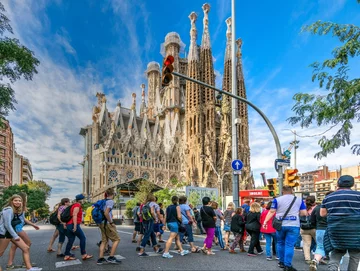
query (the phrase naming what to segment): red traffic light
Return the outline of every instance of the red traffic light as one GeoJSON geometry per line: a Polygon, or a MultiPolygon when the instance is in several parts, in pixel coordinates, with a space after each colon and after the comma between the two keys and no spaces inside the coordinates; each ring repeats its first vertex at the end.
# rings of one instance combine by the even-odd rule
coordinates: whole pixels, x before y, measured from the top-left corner
{"type": "Polygon", "coordinates": [[[168,66],[172,64],[174,61],[174,57],[170,55],[169,56],[168,55],[164,61],[164,66],[168,66]]]}
{"type": "Polygon", "coordinates": [[[172,73],[174,69],[173,65],[172,65],[174,61],[174,57],[170,55],[166,57],[163,63],[162,76],[162,86],[168,86],[172,80],[173,78],[172,73]]]}

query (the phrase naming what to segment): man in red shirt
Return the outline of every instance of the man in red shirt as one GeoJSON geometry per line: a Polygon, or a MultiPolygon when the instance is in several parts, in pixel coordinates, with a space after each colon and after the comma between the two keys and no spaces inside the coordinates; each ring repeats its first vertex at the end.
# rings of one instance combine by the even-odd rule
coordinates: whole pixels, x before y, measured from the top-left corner
{"type": "Polygon", "coordinates": [[[72,260],[76,259],[70,252],[76,237],[78,237],[80,241],[80,248],[83,261],[84,260],[90,259],[94,256],[86,254],[86,238],[84,233],[81,228],[82,218],[82,209],[81,205],[85,195],[80,194],[75,196],[76,201],[71,207],[70,213],[72,218],[68,223],[67,221],[67,227],[66,234],[68,238],[68,242],[66,248],[64,261],[72,260]]]}

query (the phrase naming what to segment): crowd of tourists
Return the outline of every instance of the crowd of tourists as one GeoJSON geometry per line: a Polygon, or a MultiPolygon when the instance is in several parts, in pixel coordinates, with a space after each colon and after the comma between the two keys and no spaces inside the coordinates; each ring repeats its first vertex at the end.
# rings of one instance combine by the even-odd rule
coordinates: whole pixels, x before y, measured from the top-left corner
{"type": "MultiPolygon", "coordinates": [[[[174,257],[174,253],[184,256],[193,253],[201,253],[205,255],[215,255],[213,249],[214,245],[231,254],[246,253],[251,258],[265,253],[267,261],[278,260],[278,266],[286,271],[296,271],[292,263],[294,250],[302,248],[305,262],[309,265],[309,271],[316,271],[319,264],[328,264],[328,270],[338,271],[342,256],[349,253],[349,263],[348,270],[354,271],[358,268],[360,256],[360,192],[351,189],[354,184],[354,177],[346,175],[339,178],[337,191],[328,192],[323,202],[316,202],[315,197],[309,196],[304,200],[293,195],[292,186],[283,186],[283,195],[266,202],[262,201],[246,202],[238,208],[230,202],[224,212],[220,210],[218,203],[207,197],[202,198],[202,205],[195,207],[187,203],[187,196],[172,196],[172,203],[164,211],[162,203],[157,203],[157,198],[150,193],[144,202],[139,202],[133,210],[133,217],[135,226],[132,239],[139,257],[150,257],[150,252],[146,250],[147,246],[151,247],[151,253],[161,254],[163,258],[170,259],[174,257]],[[194,230],[206,235],[202,247],[195,246],[194,230]],[[165,242],[163,235],[166,229],[171,233],[165,242]],[[265,239],[265,251],[260,241],[265,239]],[[189,250],[183,248],[185,243],[189,246],[189,250]],[[244,245],[249,242],[247,250],[244,245]],[[173,241],[176,245],[172,249],[173,241]],[[161,243],[165,243],[162,248],[161,243]]],[[[50,216],[49,222],[56,226],[47,251],[56,252],[56,256],[66,261],[77,260],[73,250],[80,248],[81,259],[85,261],[94,257],[86,252],[86,237],[81,227],[83,217],[82,204],[84,196],[80,193],[72,203],[69,198],[63,198],[50,216]],[[53,249],[53,244],[58,237],[57,250],[53,249]],[[73,245],[77,236],[80,246],[73,245]],[[62,247],[67,238],[66,247],[62,247]]],[[[30,261],[30,252],[31,240],[23,229],[24,224],[28,224],[38,230],[38,226],[25,218],[27,196],[22,193],[18,195],[13,195],[2,210],[0,218],[0,255],[1,257],[11,242],[7,270],[16,268],[13,262],[17,247],[22,251],[24,261],[22,265],[27,270],[43,270],[30,261]]],[[[122,262],[114,256],[120,239],[113,220],[112,211],[114,204],[115,191],[112,187],[105,191],[104,198],[93,205],[92,216],[98,226],[101,238],[97,264],[111,263],[116,264],[122,262]]]]}

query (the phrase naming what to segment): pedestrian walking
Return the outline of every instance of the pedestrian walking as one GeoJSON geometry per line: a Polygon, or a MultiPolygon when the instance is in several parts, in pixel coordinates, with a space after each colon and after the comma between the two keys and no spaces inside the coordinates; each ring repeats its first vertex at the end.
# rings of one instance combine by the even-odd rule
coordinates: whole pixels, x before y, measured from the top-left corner
{"type": "Polygon", "coordinates": [[[3,255],[10,242],[14,243],[18,247],[22,250],[24,263],[27,271],[39,271],[43,268],[36,267],[32,267],[30,259],[30,251],[29,247],[21,237],[16,233],[16,229],[17,225],[21,224],[20,215],[24,212],[22,199],[20,195],[13,195],[9,200],[6,206],[2,211],[2,215],[0,217],[0,257],[3,255]]]}
{"type": "Polygon", "coordinates": [[[227,207],[227,208],[224,213],[224,229],[225,233],[224,236],[225,244],[225,248],[228,249],[229,247],[229,241],[231,230],[231,226],[232,218],[235,214],[235,206],[233,202],[230,202],[227,207]]]}
{"type": "MultiPolygon", "coordinates": [[[[81,204],[84,198],[84,195],[80,194],[75,196],[75,204],[71,205],[70,214],[71,219],[67,223],[66,228],[67,226],[66,234],[68,238],[68,242],[66,246],[64,261],[73,260],[77,259],[70,252],[73,246],[76,237],[80,238],[80,247],[82,258],[82,260],[87,260],[92,258],[93,256],[86,253],[86,237],[84,233],[81,228],[82,218],[82,209],[81,204]]],[[[62,221],[64,216],[61,216],[62,221]]],[[[63,213],[65,213],[65,209],[63,213]]]]}
{"type": "Polygon", "coordinates": [[[229,253],[236,253],[235,249],[238,245],[240,249],[240,252],[246,252],[245,248],[244,250],[244,245],[243,236],[245,232],[245,225],[246,223],[245,218],[243,214],[243,209],[244,208],[241,207],[237,208],[233,215],[231,219],[231,226],[230,228],[233,233],[235,237],[235,239],[233,243],[230,248],[229,253]]]}
{"type": "Polygon", "coordinates": [[[99,250],[99,258],[96,264],[101,265],[104,263],[117,263],[122,262],[114,256],[119,243],[120,243],[120,238],[116,229],[116,225],[114,224],[113,219],[112,210],[114,206],[114,200],[115,192],[113,188],[108,188],[105,193],[104,205],[104,209],[102,210],[104,218],[102,222],[98,226],[101,232],[102,237],[101,238],[101,244],[99,250]],[[105,248],[109,241],[113,242],[112,243],[112,247],[110,252],[110,256],[106,259],[104,257],[105,248]]]}
{"type": "Polygon", "coordinates": [[[217,218],[215,213],[212,207],[211,206],[211,201],[209,197],[204,197],[202,200],[203,205],[200,210],[201,220],[202,218],[202,223],[206,233],[206,237],[204,241],[204,245],[202,250],[204,254],[211,255],[215,255],[215,253],[211,250],[215,232],[216,222],[217,218]]]}
{"type": "Polygon", "coordinates": [[[311,245],[316,239],[316,228],[315,230],[316,225],[311,224],[311,214],[315,207],[316,207],[316,203],[315,196],[307,196],[305,202],[307,214],[305,217],[300,217],[300,232],[303,242],[303,250],[305,261],[308,264],[312,263],[311,262],[311,256],[310,251],[311,245]]]}
{"type": "Polygon", "coordinates": [[[359,265],[360,253],[360,192],[351,189],[354,185],[354,177],[347,175],[342,175],[337,182],[338,190],[325,197],[320,210],[320,215],[324,217],[327,216],[327,229],[324,238],[324,245],[327,251],[331,251],[330,256],[330,260],[328,266],[328,270],[337,271],[342,257],[348,252],[350,257],[348,270],[357,270],[359,265]]]}
{"type": "Polygon", "coordinates": [[[294,246],[297,239],[299,235],[300,229],[300,224],[299,215],[304,216],[307,214],[306,207],[304,203],[301,198],[298,198],[292,195],[294,189],[290,186],[283,186],[283,196],[274,199],[270,210],[267,215],[263,224],[265,230],[269,225],[271,219],[275,214],[276,222],[281,221],[281,229],[274,227],[276,229],[277,247],[277,256],[279,257],[279,261],[278,266],[285,269],[283,271],[297,271],[292,265],[292,261],[294,253],[294,246]]]}
{"type": "Polygon", "coordinates": [[[196,208],[193,209],[195,218],[197,225],[198,230],[199,228],[200,234],[204,234],[205,232],[203,228],[202,223],[201,216],[199,210],[196,208]]]}
{"type": "Polygon", "coordinates": [[[137,202],[136,206],[132,209],[132,213],[134,224],[135,225],[133,234],[132,239],[132,243],[137,243],[136,236],[139,234],[140,230],[140,219],[139,215],[140,211],[139,211],[141,203],[139,202],[137,202]]]}
{"type": "Polygon", "coordinates": [[[216,202],[212,202],[212,207],[214,210],[217,217],[216,222],[215,233],[215,237],[217,241],[216,244],[220,246],[222,250],[225,250],[225,246],[222,235],[221,225],[221,221],[224,221],[224,217],[221,211],[218,207],[218,203],[216,202]]]}
{"type": "Polygon", "coordinates": [[[180,196],[179,199],[180,208],[182,217],[182,224],[185,228],[185,232],[179,234],[180,236],[180,241],[182,241],[185,234],[187,235],[187,240],[190,246],[191,252],[195,253],[200,251],[200,249],[194,245],[193,228],[192,229],[194,222],[193,217],[191,214],[191,210],[190,206],[186,203],[187,201],[187,197],[185,196],[180,196]]]}
{"type": "Polygon", "coordinates": [[[248,250],[248,256],[255,256],[259,255],[263,253],[263,251],[260,244],[260,230],[261,226],[260,222],[261,208],[259,203],[255,202],[253,202],[250,206],[249,212],[248,213],[246,217],[246,230],[249,234],[251,237],[250,244],[248,250]],[[257,252],[257,254],[254,253],[254,248],[256,248],[257,252]]]}
{"type": "Polygon", "coordinates": [[[264,209],[261,214],[260,219],[261,228],[260,231],[264,235],[266,242],[266,257],[269,261],[273,259],[272,255],[276,257],[276,242],[277,244],[276,237],[276,230],[272,227],[273,216],[270,220],[266,229],[263,226],[266,217],[271,207],[273,201],[269,201],[264,209]]]}

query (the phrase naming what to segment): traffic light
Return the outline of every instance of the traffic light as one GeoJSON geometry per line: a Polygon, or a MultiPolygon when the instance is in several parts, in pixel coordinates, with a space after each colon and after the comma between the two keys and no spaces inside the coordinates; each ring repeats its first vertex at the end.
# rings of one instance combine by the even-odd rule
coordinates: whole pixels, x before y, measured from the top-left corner
{"type": "Polygon", "coordinates": [[[289,186],[294,187],[299,186],[299,183],[297,181],[299,180],[299,176],[296,175],[298,171],[297,169],[286,169],[285,171],[284,186],[289,186]]]}
{"type": "Polygon", "coordinates": [[[277,179],[275,178],[270,178],[272,179],[267,179],[267,186],[269,191],[269,195],[272,197],[275,197],[277,193],[277,179]]]}
{"type": "Polygon", "coordinates": [[[174,57],[170,55],[166,57],[163,63],[162,76],[162,86],[168,86],[172,80],[173,79],[173,75],[170,73],[172,73],[174,69],[173,65],[172,65],[174,61],[174,57]]]}

